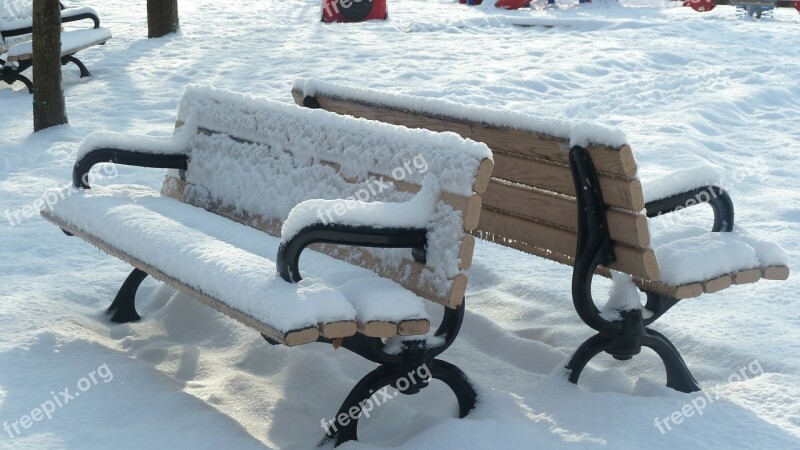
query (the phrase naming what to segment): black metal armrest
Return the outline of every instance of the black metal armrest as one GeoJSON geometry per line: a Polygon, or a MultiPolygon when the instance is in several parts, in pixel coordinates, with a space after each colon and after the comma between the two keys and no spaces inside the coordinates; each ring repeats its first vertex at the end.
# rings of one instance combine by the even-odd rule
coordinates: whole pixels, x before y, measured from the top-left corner
{"type": "Polygon", "coordinates": [[[62,9],[62,17],[61,22],[66,23],[89,19],[93,21],[95,29],[100,27],[100,20],[97,14],[92,12],[88,11],[73,15],[69,13],[70,9],[62,9]]]}
{"type": "MultiPolygon", "coordinates": [[[[100,20],[97,14],[87,9],[83,12],[75,13],[74,15],[70,13],[70,9],[64,9],[62,6],[62,12],[61,23],[66,23],[89,19],[93,21],[95,29],[100,27],[100,20]]],[[[20,28],[0,31],[0,33],[4,38],[32,34],[33,32],[32,22],[31,25],[20,28]]]]}
{"type": "Polygon", "coordinates": [[[358,225],[328,224],[319,223],[304,228],[289,240],[281,243],[277,256],[277,269],[282,278],[288,282],[298,282],[302,279],[299,268],[299,260],[301,252],[309,245],[315,243],[323,243],[369,247],[388,248],[411,248],[414,258],[420,262],[425,262],[425,248],[427,241],[427,230],[423,228],[378,228],[358,225]]]}
{"type": "Polygon", "coordinates": [[[132,150],[125,150],[110,148],[99,148],[91,151],[75,162],[73,170],[73,185],[77,188],[90,189],[88,182],[88,175],[93,166],[99,163],[108,162],[124,165],[151,168],[178,169],[187,170],[188,156],[184,153],[149,153],[132,150]]]}
{"type": "Polygon", "coordinates": [[[646,209],[647,217],[655,217],[677,211],[692,206],[700,204],[709,204],[712,208],[714,212],[714,222],[712,232],[729,232],[733,230],[734,224],[734,208],[732,200],[726,191],[721,187],[714,185],[710,185],[670,196],[662,199],[651,201],[646,204],[646,209]]]}

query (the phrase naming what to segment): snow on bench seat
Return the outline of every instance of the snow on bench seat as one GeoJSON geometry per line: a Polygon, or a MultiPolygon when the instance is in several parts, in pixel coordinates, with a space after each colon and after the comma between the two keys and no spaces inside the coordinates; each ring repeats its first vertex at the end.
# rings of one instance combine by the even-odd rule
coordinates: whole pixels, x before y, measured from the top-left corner
{"type": "MultiPolygon", "coordinates": [[[[103,44],[112,37],[111,30],[104,28],[96,28],[94,29],[79,30],[64,32],[61,35],[61,56],[67,56],[92,46],[103,44]]],[[[24,61],[32,58],[33,50],[33,41],[27,41],[13,46],[8,50],[7,57],[8,61],[24,61]]]]}
{"type": "Polygon", "coordinates": [[[701,284],[707,293],[716,292],[736,284],[753,283],[761,278],[770,279],[786,279],[789,273],[787,256],[783,250],[774,243],[753,237],[740,227],[736,227],[733,232],[719,233],[692,226],[682,226],[658,234],[653,237],[653,245],[661,270],[661,282],[672,286],[689,286],[696,283],[701,284]]]}
{"type": "Polygon", "coordinates": [[[43,210],[42,214],[53,223],[197,298],[201,301],[287,345],[296,345],[315,341],[321,333],[330,338],[350,336],[355,333],[357,327],[363,330],[372,322],[401,324],[407,321],[416,331],[427,332],[428,317],[421,299],[399,285],[368,270],[310,251],[303,256],[304,279],[298,284],[287,283],[277,274],[275,261],[280,239],[206,211],[180,202],[143,187],[131,184],[82,190],[60,201],[51,211],[43,210]]]}

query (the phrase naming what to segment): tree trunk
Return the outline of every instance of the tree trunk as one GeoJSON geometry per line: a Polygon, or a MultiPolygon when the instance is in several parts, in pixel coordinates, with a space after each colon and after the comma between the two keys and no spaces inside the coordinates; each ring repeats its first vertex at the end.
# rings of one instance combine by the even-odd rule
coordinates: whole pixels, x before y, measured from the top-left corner
{"type": "Polygon", "coordinates": [[[68,123],[66,112],[65,100],[62,85],[61,58],[61,17],[59,0],[33,0],[33,60],[34,82],[33,107],[34,132],[50,127],[68,123]]]}
{"type": "Polygon", "coordinates": [[[148,32],[148,38],[157,38],[178,31],[179,25],[178,9],[177,0],[147,0],[148,32]]]}

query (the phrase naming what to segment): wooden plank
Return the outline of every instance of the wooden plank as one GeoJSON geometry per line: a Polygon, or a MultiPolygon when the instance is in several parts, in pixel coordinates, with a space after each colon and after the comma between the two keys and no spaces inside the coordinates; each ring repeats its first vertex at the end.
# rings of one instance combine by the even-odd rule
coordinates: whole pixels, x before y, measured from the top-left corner
{"type": "Polygon", "coordinates": [[[399,331],[396,323],[385,321],[371,321],[363,323],[359,322],[357,326],[358,332],[367,336],[373,337],[388,338],[394,337],[399,331]]]}
{"type": "Polygon", "coordinates": [[[486,158],[480,162],[473,186],[473,191],[479,194],[485,192],[492,175],[495,165],[494,159],[486,158]]]}
{"type": "MultiPolygon", "coordinates": [[[[436,132],[452,131],[466,138],[485,143],[493,150],[520,154],[568,164],[567,139],[561,139],[535,132],[471,122],[461,119],[411,111],[385,105],[372,104],[356,100],[344,99],[329,94],[316,94],[314,97],[322,109],[332,112],[414,128],[424,128],[436,132]]],[[[612,149],[602,146],[593,145],[587,148],[596,170],[610,174],[633,178],[637,170],[631,149],[626,145],[618,149],[612,149]]],[[[304,96],[301,92],[292,92],[297,104],[302,105],[304,96]]]]}
{"type": "Polygon", "coordinates": [[[264,323],[241,311],[191,287],[181,281],[167,275],[158,269],[147,264],[121,251],[109,244],[64,222],[44,209],[41,213],[44,218],[63,229],[95,246],[101,250],[124,261],[133,266],[147,273],[154,278],[165,283],[199,301],[204,304],[211,307],[249,327],[266,335],[272,339],[288,346],[300,345],[316,341],[320,335],[317,326],[283,332],[279,331],[268,324],[264,323]]]}
{"type": "Polygon", "coordinates": [[[732,286],[733,280],[730,275],[724,275],[713,279],[705,281],[702,283],[705,293],[713,293],[721,291],[728,288],[732,286]]]}
{"type": "Polygon", "coordinates": [[[461,249],[459,253],[459,269],[466,270],[470,268],[472,264],[475,245],[475,238],[471,235],[465,235],[462,241],[461,245],[461,249]]]}
{"type": "Polygon", "coordinates": [[[346,337],[354,335],[357,331],[357,325],[355,321],[337,321],[339,322],[323,323],[318,324],[319,332],[320,335],[330,339],[346,337]]]}
{"type": "Polygon", "coordinates": [[[768,280],[784,280],[788,279],[790,272],[789,268],[785,266],[771,266],[762,269],[762,277],[768,280]]]}
{"type": "MultiPolygon", "coordinates": [[[[382,260],[366,250],[359,247],[343,247],[327,244],[314,244],[311,249],[372,271],[383,277],[394,281],[423,298],[453,308],[460,306],[466,290],[467,278],[464,274],[458,274],[451,281],[450,291],[443,294],[438,293],[421,285],[420,275],[425,266],[410,259],[404,261],[396,266],[388,267],[382,260]]],[[[162,194],[174,198],[179,201],[199,207],[226,218],[259,230],[276,237],[280,237],[281,227],[281,222],[277,220],[268,220],[256,215],[241,211],[237,211],[232,207],[204,204],[196,204],[188,201],[183,194],[186,185],[185,181],[167,177],[162,186],[162,194]]],[[[461,254],[465,252],[464,241],[462,241],[461,254]]]]}
{"type": "MultiPolygon", "coordinates": [[[[574,198],[565,195],[499,180],[493,179],[485,193],[481,196],[483,207],[530,219],[547,223],[557,227],[577,231],[578,209],[574,198]]],[[[609,207],[606,212],[610,238],[615,241],[641,248],[647,248],[650,243],[650,238],[646,216],[642,214],[635,214],[628,211],[609,207]]]]}
{"type": "MultiPolygon", "coordinates": [[[[530,221],[524,218],[509,215],[493,210],[485,209],[482,213],[478,229],[475,233],[480,237],[492,240],[503,245],[508,245],[505,241],[509,240],[522,242],[528,245],[562,255],[567,255],[571,258],[576,253],[577,241],[577,234],[573,231],[555,227],[539,222],[530,221]],[[498,239],[500,236],[507,239],[498,239]]],[[[620,244],[615,242],[614,249],[617,260],[610,268],[651,280],[658,280],[660,273],[658,265],[652,250],[636,248],[620,244]]],[[[564,263],[564,259],[545,252],[544,257],[564,263]]],[[[573,264],[571,260],[567,264],[573,264]]]]}
{"type": "Polygon", "coordinates": [[[397,326],[398,330],[398,334],[402,336],[417,336],[426,334],[430,329],[430,324],[429,320],[425,319],[416,319],[414,320],[405,320],[400,322],[397,326]]]}
{"type": "Polygon", "coordinates": [[[662,294],[679,300],[698,297],[704,293],[704,288],[702,284],[698,283],[691,283],[683,285],[675,286],[638,278],[634,278],[633,282],[643,290],[662,294]]]}
{"type": "MultiPolygon", "coordinates": [[[[568,165],[517,155],[507,154],[496,151],[494,155],[494,169],[492,177],[575,197],[575,191],[572,173],[568,165]]],[[[606,176],[600,176],[599,181],[604,203],[609,206],[617,207],[638,213],[644,209],[645,205],[641,182],[637,179],[606,176]]]]}
{"type": "Polygon", "coordinates": [[[754,283],[761,279],[761,269],[751,269],[738,272],[733,275],[733,280],[735,284],[740,285],[754,283]]]}

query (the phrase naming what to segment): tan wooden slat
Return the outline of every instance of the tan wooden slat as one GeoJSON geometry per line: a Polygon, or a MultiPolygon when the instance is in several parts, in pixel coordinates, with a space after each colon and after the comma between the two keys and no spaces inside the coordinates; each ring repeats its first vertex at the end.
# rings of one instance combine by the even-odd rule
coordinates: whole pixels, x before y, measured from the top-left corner
{"type": "MultiPolygon", "coordinates": [[[[359,101],[339,98],[325,94],[316,94],[314,97],[322,109],[332,112],[414,128],[424,128],[433,131],[452,131],[466,138],[485,143],[493,150],[516,153],[568,164],[567,140],[516,129],[469,122],[462,119],[442,117],[420,112],[405,111],[398,108],[385,105],[375,105],[359,101]]],[[[631,149],[626,145],[617,150],[601,146],[592,145],[587,148],[596,170],[614,175],[618,175],[630,178],[636,175],[637,170],[631,149]]],[[[298,91],[293,93],[296,102],[302,106],[304,95],[298,91]]]]}
{"type": "MultiPolygon", "coordinates": [[[[467,278],[464,274],[456,275],[451,281],[451,287],[449,293],[439,294],[419,286],[421,271],[425,266],[412,260],[407,260],[397,266],[387,267],[380,258],[374,256],[366,250],[359,247],[343,247],[327,244],[314,244],[311,249],[372,271],[383,277],[393,280],[423,298],[453,308],[458,307],[461,303],[466,290],[467,278]]],[[[196,204],[188,201],[183,194],[186,181],[167,177],[167,181],[162,184],[162,194],[174,198],[179,201],[208,210],[213,213],[259,230],[276,237],[280,237],[281,222],[277,220],[268,220],[256,215],[241,211],[236,211],[235,207],[204,204],[196,204]]],[[[461,255],[467,252],[462,241],[461,255]]]]}
{"type": "Polygon", "coordinates": [[[732,286],[733,280],[730,275],[724,275],[714,279],[706,281],[702,283],[705,293],[713,293],[721,291],[728,288],[732,286]]]}
{"type": "Polygon", "coordinates": [[[735,284],[740,285],[754,283],[761,279],[761,269],[751,269],[738,272],[733,275],[733,280],[735,284]]]}
{"type": "Polygon", "coordinates": [[[784,280],[788,279],[790,272],[789,268],[785,266],[771,266],[762,269],[762,277],[768,280],[784,280]]]}
{"type": "MultiPolygon", "coordinates": [[[[574,231],[558,228],[542,223],[533,222],[524,218],[508,215],[494,210],[484,209],[481,214],[481,219],[476,234],[487,233],[484,238],[493,238],[498,244],[509,245],[496,237],[501,236],[514,241],[519,241],[525,244],[572,258],[576,254],[577,235],[574,231]]],[[[652,280],[659,279],[659,268],[653,251],[649,249],[640,249],[617,243],[613,247],[617,259],[609,268],[652,280]]],[[[565,263],[563,259],[547,252],[543,252],[544,257],[565,263]]],[[[567,264],[573,264],[571,259],[567,264]]]]}
{"type": "Polygon", "coordinates": [[[241,311],[191,287],[184,283],[163,273],[159,270],[117,249],[109,244],[62,221],[44,209],[41,213],[44,218],[63,229],[95,246],[101,250],[124,261],[129,264],[147,273],[154,278],[165,283],[199,301],[204,304],[213,308],[245,325],[254,329],[283,344],[290,346],[300,345],[317,341],[320,332],[316,326],[285,332],[281,332],[269,325],[264,323],[241,311]]]}
{"type": "MultiPolygon", "coordinates": [[[[575,196],[575,189],[571,171],[568,165],[543,160],[536,158],[524,157],[494,151],[494,169],[492,177],[571,196],[575,196]]],[[[598,176],[603,199],[606,205],[630,210],[637,213],[643,210],[645,205],[641,182],[637,179],[606,176],[598,176]]]]}
{"type": "Polygon", "coordinates": [[[346,337],[354,335],[357,331],[357,324],[353,321],[337,321],[339,322],[323,323],[318,324],[319,332],[320,335],[330,339],[346,337]]]}
{"type": "Polygon", "coordinates": [[[475,238],[470,235],[465,235],[462,241],[461,249],[459,253],[459,257],[460,261],[459,265],[459,269],[466,270],[470,268],[472,264],[475,245],[475,238]]]}
{"type": "Polygon", "coordinates": [[[398,328],[396,323],[385,321],[370,321],[366,323],[358,323],[358,332],[367,336],[373,337],[390,338],[398,334],[398,328]]]}
{"type": "Polygon", "coordinates": [[[655,282],[638,278],[634,278],[633,282],[643,290],[662,294],[679,300],[698,297],[704,293],[703,285],[699,283],[691,283],[683,285],[675,286],[664,284],[659,282],[655,282]]]}
{"type": "Polygon", "coordinates": [[[418,319],[414,320],[407,320],[401,321],[398,325],[398,334],[402,336],[417,336],[425,334],[430,330],[430,324],[429,320],[425,319],[418,319]]]}
{"type": "Polygon", "coordinates": [[[495,165],[494,160],[487,158],[481,161],[476,175],[475,180],[473,187],[474,192],[479,194],[485,192],[492,175],[495,165]]]}
{"type": "MultiPolygon", "coordinates": [[[[574,198],[561,194],[493,179],[487,190],[481,197],[484,207],[527,218],[542,221],[560,227],[576,231],[578,218],[577,203],[574,198]]],[[[613,208],[608,208],[606,214],[611,240],[646,249],[650,243],[650,238],[646,216],[642,214],[634,214],[629,211],[613,208]]]]}

